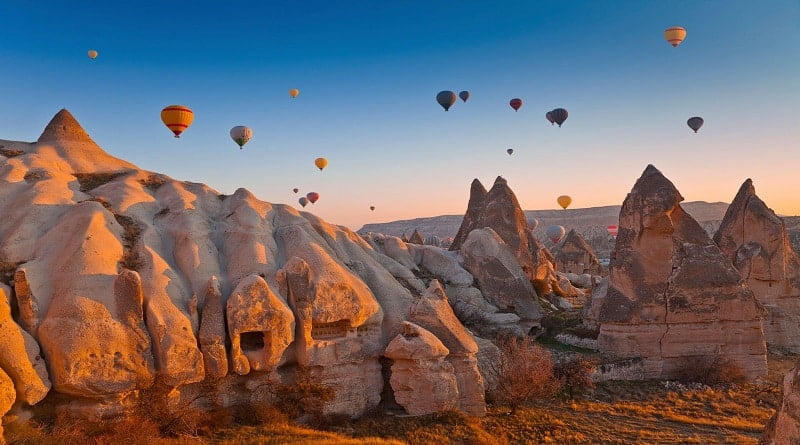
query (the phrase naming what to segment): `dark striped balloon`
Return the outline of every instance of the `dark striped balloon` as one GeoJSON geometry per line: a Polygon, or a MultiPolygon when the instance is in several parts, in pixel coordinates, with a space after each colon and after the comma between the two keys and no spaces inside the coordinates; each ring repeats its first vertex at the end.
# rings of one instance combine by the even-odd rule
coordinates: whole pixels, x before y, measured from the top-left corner
{"type": "Polygon", "coordinates": [[[696,133],[697,133],[699,129],[703,126],[704,122],[703,118],[699,117],[691,117],[691,118],[687,120],[687,125],[696,133]]]}
{"type": "Polygon", "coordinates": [[[558,108],[551,111],[550,113],[553,120],[560,127],[568,117],[568,111],[562,108],[558,108]]]}
{"type": "Polygon", "coordinates": [[[510,100],[509,104],[516,112],[523,105],[523,101],[518,98],[514,98],[510,100]]]}
{"type": "Polygon", "coordinates": [[[470,95],[470,92],[468,91],[462,91],[459,93],[459,97],[463,100],[461,101],[465,102],[469,99],[470,95]]]}
{"type": "Polygon", "coordinates": [[[552,125],[553,125],[555,121],[554,120],[551,112],[547,112],[545,117],[551,124],[552,125]]]}
{"type": "Polygon", "coordinates": [[[443,107],[445,111],[448,111],[451,106],[456,102],[457,98],[456,94],[452,91],[440,91],[436,96],[436,101],[443,107]]]}

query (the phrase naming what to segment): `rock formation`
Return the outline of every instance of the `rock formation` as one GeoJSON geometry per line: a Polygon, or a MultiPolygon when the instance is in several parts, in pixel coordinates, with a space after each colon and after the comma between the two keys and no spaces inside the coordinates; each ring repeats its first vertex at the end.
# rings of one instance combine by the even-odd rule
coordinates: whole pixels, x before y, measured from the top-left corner
{"type": "Polygon", "coordinates": [[[416,230],[415,229],[410,238],[409,237],[408,243],[413,244],[421,245],[424,244],[424,240],[421,234],[416,230]]]}
{"type": "Polygon", "coordinates": [[[616,359],[643,357],[646,378],[671,378],[679,376],[689,367],[728,362],[740,367],[749,378],[766,375],[766,351],[761,322],[762,311],[751,291],[743,284],[736,269],[698,224],[679,206],[683,198],[673,184],[653,166],[648,166],[624,201],[620,215],[620,227],[612,260],[608,290],[599,309],[600,332],[597,345],[604,356],[616,359]]]}
{"type": "Polygon", "coordinates": [[[797,377],[800,372],[800,368],[795,367],[786,374],[783,381],[781,402],[775,415],[771,418],[766,427],[759,444],[766,445],[794,445],[800,443],[800,379],[797,377]]]}
{"type": "Polygon", "coordinates": [[[800,260],[790,243],[785,223],[756,195],[752,182],[749,178],[744,182],[731,204],[714,238],[722,251],[733,263],[758,300],[769,311],[763,321],[763,329],[768,347],[783,352],[800,353],[800,260]]]}
{"type": "Polygon", "coordinates": [[[435,335],[412,323],[405,322],[401,332],[388,345],[385,352],[386,357],[394,360],[390,381],[396,401],[411,415],[421,415],[456,409],[458,407],[459,393],[455,372],[452,365],[444,359],[450,352],[435,335]]]}
{"type": "Polygon", "coordinates": [[[593,250],[579,233],[572,229],[566,235],[558,250],[554,255],[556,269],[561,272],[579,274],[601,275],[603,271],[601,266],[593,250]]]}
{"type": "Polygon", "coordinates": [[[56,115],[36,143],[0,140],[0,236],[0,280],[14,287],[0,286],[0,415],[12,404],[36,404],[44,398],[74,414],[98,417],[125,413],[139,393],[156,388],[167,391],[171,401],[190,400],[210,384],[224,406],[244,401],[269,401],[254,390],[262,383],[293,383],[301,377],[334,391],[323,411],[356,416],[379,404],[384,383],[380,358],[390,340],[396,338],[413,317],[448,347],[439,360],[452,377],[451,405],[476,414],[483,413],[482,379],[477,366],[478,347],[450,309],[443,287],[427,288],[437,278],[458,295],[484,299],[471,274],[462,267],[458,254],[432,246],[409,245],[393,237],[363,239],[346,228],[333,225],[288,206],[262,202],[242,188],[227,197],[200,183],[178,181],[164,175],[140,169],[103,151],[65,109],[56,115]],[[445,317],[440,324],[428,319],[429,312],[445,317]],[[14,319],[9,301],[16,302],[14,319]]]}
{"type": "Polygon", "coordinates": [[[477,179],[472,182],[471,193],[467,211],[450,250],[457,250],[464,254],[463,245],[474,229],[491,228],[509,248],[513,253],[526,276],[531,280],[537,292],[542,295],[552,292],[563,293],[559,286],[552,255],[532,234],[524,214],[514,194],[503,177],[498,177],[488,193],[477,179]]]}

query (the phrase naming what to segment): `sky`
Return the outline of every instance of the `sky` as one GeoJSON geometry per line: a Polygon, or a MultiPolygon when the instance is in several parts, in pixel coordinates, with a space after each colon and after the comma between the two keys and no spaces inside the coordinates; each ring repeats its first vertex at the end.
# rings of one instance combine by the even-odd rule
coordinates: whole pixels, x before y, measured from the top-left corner
{"type": "Polygon", "coordinates": [[[556,197],[565,193],[573,198],[572,208],[620,204],[647,164],[653,164],[673,181],[687,201],[730,201],[745,178],[753,178],[758,195],[779,214],[800,215],[800,4],[797,0],[573,1],[308,1],[191,1],[167,7],[160,1],[112,2],[87,1],[3,0],[0,9],[0,138],[33,142],[56,111],[67,107],[103,149],[144,169],[208,185],[227,195],[243,186],[265,201],[297,205],[297,198],[310,191],[319,192],[320,201],[305,208],[331,222],[359,229],[363,224],[465,212],[472,178],[479,178],[488,189],[496,176],[505,176],[524,209],[556,209],[556,197]],[[160,109],[175,103],[193,108],[196,120],[179,140],[160,122],[160,109]],[[434,99],[439,90],[470,91],[471,98],[445,112],[434,99]],[[241,151],[228,135],[231,126],[251,126],[255,137],[241,151]],[[665,27],[685,26],[687,39],[675,49],[662,38],[665,27]],[[558,106],[570,112],[564,127],[551,126],[543,115],[558,106]],[[702,116],[706,123],[696,135],[685,124],[691,116],[702,116]],[[325,156],[330,164],[322,173],[312,164],[317,156],[325,156]],[[517,113],[507,103],[516,96],[525,102],[517,113]],[[288,96],[290,87],[301,90],[296,100],[288,96]],[[89,48],[100,52],[96,60],[87,58],[89,48]]]}

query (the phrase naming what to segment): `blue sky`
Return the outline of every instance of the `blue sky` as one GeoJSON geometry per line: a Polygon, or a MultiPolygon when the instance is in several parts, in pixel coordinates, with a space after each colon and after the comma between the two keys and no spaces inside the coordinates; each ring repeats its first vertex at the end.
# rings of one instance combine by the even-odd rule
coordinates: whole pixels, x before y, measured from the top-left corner
{"type": "Polygon", "coordinates": [[[385,1],[187,2],[172,10],[159,2],[66,2],[6,0],[0,4],[0,104],[0,139],[35,140],[50,117],[62,107],[69,108],[99,144],[114,155],[177,178],[206,183],[225,194],[244,186],[266,201],[297,204],[292,188],[321,193],[321,201],[309,209],[330,221],[358,228],[364,223],[464,212],[470,181],[477,176],[488,186],[497,175],[505,175],[525,209],[554,208],[556,195],[571,194],[574,207],[619,204],[648,162],[660,168],[689,200],[730,201],[743,180],[751,176],[761,197],[779,213],[800,214],[800,81],[800,2],[794,0],[754,1],[591,1],[577,2],[385,1]],[[180,139],[174,139],[158,118],[161,107],[179,103],[193,108],[196,120],[180,139]],[[438,90],[471,90],[471,98],[445,113],[433,100],[438,90]],[[228,137],[230,127],[248,124],[254,131],[254,139],[241,151],[228,137]],[[664,28],[684,25],[688,38],[676,49],[663,40],[664,28]],[[570,116],[562,128],[549,126],[544,112],[556,107],[568,108],[570,116]],[[694,115],[705,117],[706,125],[695,135],[684,123],[694,115]],[[322,174],[312,165],[316,156],[326,156],[331,164],[322,174]],[[514,96],[526,102],[517,114],[507,104],[514,96]],[[96,61],[86,58],[88,48],[100,51],[96,61]],[[288,88],[300,88],[298,99],[289,99],[288,88]]]}

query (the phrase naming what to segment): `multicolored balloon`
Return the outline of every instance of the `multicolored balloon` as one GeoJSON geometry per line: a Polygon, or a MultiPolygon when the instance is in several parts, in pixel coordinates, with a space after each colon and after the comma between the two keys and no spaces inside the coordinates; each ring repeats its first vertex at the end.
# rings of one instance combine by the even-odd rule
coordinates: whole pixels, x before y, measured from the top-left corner
{"type": "Polygon", "coordinates": [[[320,157],[315,159],[314,163],[317,168],[321,171],[328,165],[328,161],[326,158],[320,157]]]}
{"type": "Polygon", "coordinates": [[[243,147],[253,136],[253,130],[246,126],[234,126],[230,131],[230,136],[239,146],[241,150],[243,147]]]}
{"type": "Polygon", "coordinates": [[[687,120],[687,124],[696,134],[703,125],[704,123],[704,119],[700,117],[691,117],[691,118],[687,120]]]}
{"type": "Polygon", "coordinates": [[[318,200],[320,196],[318,193],[314,192],[309,192],[306,196],[307,200],[313,204],[318,201],[318,200]]]}
{"type": "Polygon", "coordinates": [[[562,108],[558,108],[551,111],[550,113],[553,120],[560,127],[565,121],[568,117],[568,111],[562,108]]]}
{"type": "Polygon", "coordinates": [[[618,226],[616,225],[609,225],[608,227],[607,225],[607,230],[608,234],[612,236],[612,237],[616,237],[618,233],[618,226]]]}
{"type": "Polygon", "coordinates": [[[188,107],[181,105],[171,105],[164,108],[161,112],[161,121],[174,133],[175,138],[179,138],[181,133],[187,129],[192,123],[194,118],[193,111],[188,107]]]}
{"type": "Polygon", "coordinates": [[[552,116],[552,112],[547,112],[545,117],[551,124],[552,125],[553,125],[555,121],[552,116]]]}
{"type": "Polygon", "coordinates": [[[300,197],[298,200],[298,201],[302,207],[305,207],[308,203],[308,199],[305,197],[300,197]]]}
{"type": "Polygon", "coordinates": [[[556,244],[564,237],[565,233],[565,228],[559,225],[552,225],[547,227],[545,232],[547,237],[555,244],[556,244]]]}
{"type": "Polygon", "coordinates": [[[673,47],[677,47],[685,38],[687,34],[685,28],[677,26],[679,27],[675,27],[667,28],[664,32],[664,37],[673,47]]]}
{"type": "Polygon", "coordinates": [[[557,202],[565,211],[570,204],[571,204],[572,200],[571,196],[566,195],[562,195],[557,198],[557,202]]]}
{"type": "Polygon", "coordinates": [[[516,98],[509,100],[509,104],[516,112],[520,109],[523,104],[523,103],[522,99],[516,98]]]}
{"type": "Polygon", "coordinates": [[[465,102],[469,99],[470,95],[470,92],[468,91],[462,91],[460,92],[459,93],[459,97],[463,100],[461,101],[465,102]]]}
{"type": "Polygon", "coordinates": [[[289,94],[291,98],[296,98],[299,94],[300,93],[299,89],[293,88],[294,89],[289,89],[289,94]]]}
{"type": "Polygon", "coordinates": [[[456,94],[452,91],[440,91],[436,96],[436,101],[443,107],[445,111],[448,111],[451,106],[455,104],[457,99],[456,94]]]}

